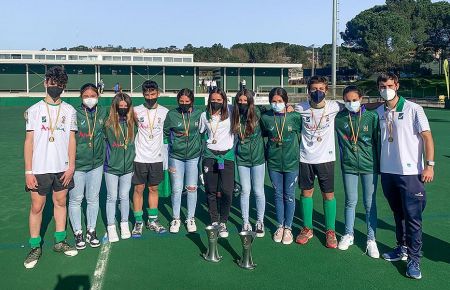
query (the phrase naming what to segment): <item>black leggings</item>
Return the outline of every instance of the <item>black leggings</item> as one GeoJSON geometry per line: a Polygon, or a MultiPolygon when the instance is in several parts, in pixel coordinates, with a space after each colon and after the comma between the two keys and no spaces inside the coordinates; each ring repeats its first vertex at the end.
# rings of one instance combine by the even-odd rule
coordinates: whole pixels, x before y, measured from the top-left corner
{"type": "Polygon", "coordinates": [[[208,158],[203,160],[203,169],[205,185],[205,190],[207,195],[207,199],[211,223],[217,222],[226,223],[229,216],[234,186],[234,162],[232,161],[225,160],[224,169],[220,170],[218,168],[218,164],[216,159],[208,158]],[[216,197],[218,192],[220,192],[220,198],[216,197]],[[218,203],[220,208],[219,207],[220,214],[218,211],[218,203]]]}

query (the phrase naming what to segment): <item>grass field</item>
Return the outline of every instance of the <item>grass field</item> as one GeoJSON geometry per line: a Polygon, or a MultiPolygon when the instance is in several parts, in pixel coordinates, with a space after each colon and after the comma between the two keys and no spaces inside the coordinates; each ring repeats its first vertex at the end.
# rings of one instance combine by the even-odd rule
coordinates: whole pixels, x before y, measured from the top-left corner
{"type": "MultiPolygon", "coordinates": [[[[146,230],[142,239],[138,240],[129,239],[110,245],[104,276],[94,277],[101,249],[88,248],[71,258],[52,252],[54,226],[50,198],[46,207],[42,232],[44,242],[43,255],[35,269],[28,270],[23,267],[23,260],[28,252],[28,227],[29,195],[24,192],[23,157],[24,124],[23,113],[26,107],[0,107],[2,129],[0,133],[0,176],[0,241],[1,289],[88,289],[93,285],[102,282],[103,289],[296,289],[304,288],[329,289],[447,289],[450,275],[450,203],[448,198],[450,181],[446,174],[450,172],[450,112],[442,110],[427,110],[436,145],[436,156],[435,181],[427,186],[428,202],[424,215],[423,254],[422,266],[423,280],[415,281],[405,277],[406,262],[389,263],[381,259],[376,260],[364,255],[366,237],[364,210],[360,201],[357,207],[357,216],[355,224],[355,245],[345,252],[325,248],[324,243],[322,202],[320,195],[315,195],[314,213],[315,237],[305,246],[294,244],[286,246],[275,243],[270,239],[275,227],[275,210],[273,204],[273,191],[267,177],[266,182],[266,237],[254,241],[253,257],[258,266],[253,272],[239,268],[234,261],[241,256],[241,245],[237,233],[241,226],[239,198],[234,198],[229,224],[230,237],[219,242],[219,251],[224,259],[216,265],[206,262],[199,255],[206,250],[207,240],[203,228],[208,219],[204,192],[199,192],[197,211],[198,234],[187,235],[184,226],[178,235],[168,234],[160,237],[146,230]]],[[[392,215],[380,187],[377,194],[378,212],[378,228],[377,237],[380,253],[394,246],[394,231],[392,215]]],[[[344,233],[344,195],[339,166],[336,166],[337,232],[344,233]]],[[[105,186],[101,191],[100,212],[97,225],[99,237],[105,233],[105,186]]],[[[171,217],[170,197],[161,200],[160,208],[162,221],[167,224],[171,217]]],[[[298,199],[294,223],[294,235],[298,234],[301,223],[298,199]]],[[[252,197],[250,214],[253,219],[256,215],[252,197]]],[[[68,227],[68,239],[73,242],[72,230],[68,227]]]]}

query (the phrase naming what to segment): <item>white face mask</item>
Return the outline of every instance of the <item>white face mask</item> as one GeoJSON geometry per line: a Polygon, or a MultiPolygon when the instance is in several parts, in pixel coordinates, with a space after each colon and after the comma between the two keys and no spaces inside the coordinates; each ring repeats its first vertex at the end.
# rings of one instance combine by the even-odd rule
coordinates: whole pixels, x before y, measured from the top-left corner
{"type": "Polygon", "coordinates": [[[354,113],[359,111],[361,105],[359,100],[357,101],[349,102],[345,102],[345,106],[350,112],[354,112],[354,113]]]}
{"type": "Polygon", "coordinates": [[[83,100],[83,104],[90,109],[91,109],[95,106],[96,106],[98,102],[98,98],[84,98],[83,100]]]}
{"type": "Polygon", "coordinates": [[[384,100],[389,101],[395,98],[396,94],[396,91],[393,89],[388,88],[380,90],[380,95],[384,100]]]}
{"type": "Polygon", "coordinates": [[[283,103],[277,103],[273,102],[272,104],[271,102],[271,106],[274,111],[278,113],[282,112],[285,108],[285,104],[283,103]]]}

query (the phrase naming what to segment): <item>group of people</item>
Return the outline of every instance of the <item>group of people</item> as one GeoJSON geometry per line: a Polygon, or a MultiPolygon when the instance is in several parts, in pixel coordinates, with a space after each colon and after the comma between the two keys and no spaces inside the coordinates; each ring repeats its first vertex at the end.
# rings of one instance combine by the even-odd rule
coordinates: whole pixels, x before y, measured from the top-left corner
{"type": "Polygon", "coordinates": [[[158,186],[164,178],[164,158],[168,158],[168,170],[171,182],[172,220],[168,228],[171,233],[179,233],[182,222],[180,211],[183,191],[187,192],[187,215],[185,221],[188,233],[197,231],[195,216],[199,175],[203,176],[210,223],[219,228],[219,237],[226,238],[229,234],[227,225],[236,178],[241,183],[240,202],[243,222],[242,230],[255,231],[258,238],[265,235],[264,221],[266,200],[264,185],[266,166],[273,187],[277,227],[272,239],[277,243],[290,244],[294,241],[292,228],[295,211],[295,190],[297,183],[301,190],[300,200],[303,226],[295,241],[305,245],[313,236],[313,193],[316,176],[323,199],[326,239],[326,247],[346,250],[353,244],[355,212],[358,195],[358,184],[361,179],[367,227],[367,252],[370,257],[380,257],[376,242],[377,215],[376,194],[379,173],[384,194],[393,212],[396,226],[397,247],[382,256],[389,261],[408,260],[406,275],[420,280],[420,253],[422,242],[422,214],[426,201],[424,183],[433,180],[434,146],[428,121],[422,107],[397,95],[399,84],[397,76],[390,73],[380,75],[376,84],[385,103],[363,104],[361,91],[353,85],[344,89],[342,102],[326,99],[328,84],[326,78],[315,76],[308,81],[309,100],[294,106],[290,106],[287,91],[280,87],[273,88],[269,95],[270,108],[254,105],[254,93],[244,88],[237,93],[232,104],[228,104],[226,93],[218,86],[210,91],[206,108],[194,106],[194,93],[188,88],[180,90],[177,95],[178,107],[170,110],[158,104],[159,90],[157,82],[145,81],[142,86],[144,105],[134,106],[129,95],[120,91],[113,98],[109,111],[98,104],[99,92],[94,84],[85,84],[80,90],[81,104],[75,108],[59,99],[69,79],[61,67],[53,67],[47,71],[45,79],[46,97],[26,111],[25,168],[26,188],[31,192],[30,227],[30,251],[24,263],[25,268],[33,268],[41,256],[41,238],[39,234],[47,193],[52,192],[56,225],[54,250],[73,257],[88,244],[93,248],[101,245],[96,233],[100,185],[104,175],[107,191],[106,213],[108,242],[119,242],[116,220],[117,199],[120,199],[120,239],[141,238],[144,227],[161,234],[168,230],[158,219],[158,186]],[[345,195],[345,232],[338,243],[335,232],[336,204],[334,189],[334,169],[336,157],[335,132],[338,140],[345,195]],[[66,242],[66,198],[69,194],[69,217],[75,237],[75,247],[66,242]],[[250,223],[249,204],[251,191],[255,196],[257,217],[254,226],[250,223]],[[135,222],[131,232],[129,226],[129,193],[133,184],[132,207],[135,222]],[[87,202],[85,235],[82,230],[81,203],[85,197],[87,202]],[[147,186],[149,191],[145,221],[143,193],[147,186]]]}

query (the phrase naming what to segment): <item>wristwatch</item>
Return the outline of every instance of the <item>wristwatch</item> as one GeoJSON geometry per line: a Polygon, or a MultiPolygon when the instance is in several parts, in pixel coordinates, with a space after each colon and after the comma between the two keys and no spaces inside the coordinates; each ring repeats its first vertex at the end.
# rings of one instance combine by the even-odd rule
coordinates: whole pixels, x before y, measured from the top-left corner
{"type": "Polygon", "coordinates": [[[427,160],[426,163],[427,166],[435,166],[435,162],[430,160],[427,160]]]}

